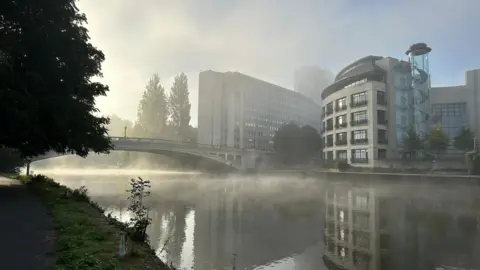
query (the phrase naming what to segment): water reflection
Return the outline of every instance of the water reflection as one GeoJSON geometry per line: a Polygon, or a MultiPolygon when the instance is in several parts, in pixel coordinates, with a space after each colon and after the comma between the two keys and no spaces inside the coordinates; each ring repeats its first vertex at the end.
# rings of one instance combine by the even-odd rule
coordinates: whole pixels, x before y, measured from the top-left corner
{"type": "MultiPolygon", "coordinates": [[[[480,207],[479,187],[457,185],[448,187],[428,184],[390,184],[360,185],[354,182],[339,182],[305,179],[269,177],[253,178],[212,179],[197,175],[146,176],[152,180],[152,194],[148,201],[153,222],[148,231],[153,246],[161,258],[183,269],[232,269],[232,259],[236,260],[237,269],[319,270],[326,269],[432,269],[445,265],[479,270],[480,260],[480,240],[478,214],[480,207]]],[[[91,176],[55,176],[65,184],[74,187],[86,184],[93,199],[106,207],[121,220],[130,218],[126,210],[126,190],[128,177],[104,176],[99,180],[91,176]]]]}
{"type": "Polygon", "coordinates": [[[325,248],[324,257],[325,264],[331,269],[434,269],[444,266],[451,266],[469,269],[479,267],[480,241],[478,230],[478,209],[475,202],[478,202],[478,188],[474,192],[466,186],[457,190],[446,190],[442,187],[430,186],[415,190],[410,187],[385,188],[353,187],[348,184],[331,184],[326,188],[325,203],[326,208],[325,215],[324,244],[325,248]]]}

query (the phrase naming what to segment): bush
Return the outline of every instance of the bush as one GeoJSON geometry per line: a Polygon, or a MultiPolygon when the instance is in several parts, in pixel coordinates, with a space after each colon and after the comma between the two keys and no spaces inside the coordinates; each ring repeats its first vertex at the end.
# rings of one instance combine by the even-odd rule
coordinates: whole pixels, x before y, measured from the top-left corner
{"type": "Polygon", "coordinates": [[[351,165],[345,160],[342,160],[338,161],[336,165],[337,165],[337,169],[340,171],[346,171],[351,168],[351,165]]]}

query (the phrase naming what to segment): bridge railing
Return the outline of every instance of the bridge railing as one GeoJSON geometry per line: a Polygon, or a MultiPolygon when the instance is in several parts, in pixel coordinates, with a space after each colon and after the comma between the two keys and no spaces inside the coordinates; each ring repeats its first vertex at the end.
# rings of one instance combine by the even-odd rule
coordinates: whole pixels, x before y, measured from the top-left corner
{"type": "MultiPolygon", "coordinates": [[[[188,142],[162,139],[150,138],[128,137],[109,137],[113,141],[136,142],[157,143],[161,143],[180,146],[188,148],[197,149],[202,148],[200,149],[205,149],[218,150],[218,149],[235,151],[242,150],[246,150],[249,148],[241,148],[231,147],[219,145],[201,144],[194,142],[188,142]]],[[[273,153],[273,150],[269,151],[267,150],[262,152],[273,153]]]]}

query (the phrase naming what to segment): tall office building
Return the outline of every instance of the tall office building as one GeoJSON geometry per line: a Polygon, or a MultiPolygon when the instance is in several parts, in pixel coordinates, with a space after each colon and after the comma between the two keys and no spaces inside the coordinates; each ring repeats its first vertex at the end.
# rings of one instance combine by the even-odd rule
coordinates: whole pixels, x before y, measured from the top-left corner
{"type": "Polygon", "coordinates": [[[324,69],[317,66],[305,66],[296,70],[294,76],[294,90],[313,100],[315,102],[321,106],[322,102],[321,93],[328,85],[332,83],[334,78],[334,74],[328,70],[324,69]]]}
{"type": "Polygon", "coordinates": [[[311,100],[297,92],[236,72],[227,72],[223,73],[211,71],[202,71],[199,76],[198,134],[198,143],[241,148],[252,148],[260,150],[273,150],[273,143],[272,139],[275,133],[282,125],[293,121],[299,125],[309,125],[320,131],[321,121],[319,117],[321,108],[311,100]]]}
{"type": "Polygon", "coordinates": [[[404,134],[408,127],[415,123],[415,109],[413,105],[412,75],[410,62],[398,60],[390,57],[372,56],[367,56],[356,61],[344,68],[336,75],[334,83],[327,87],[322,94],[324,104],[322,116],[325,131],[324,136],[325,141],[324,156],[325,160],[345,160],[358,166],[378,166],[379,160],[400,156],[404,134]]]}

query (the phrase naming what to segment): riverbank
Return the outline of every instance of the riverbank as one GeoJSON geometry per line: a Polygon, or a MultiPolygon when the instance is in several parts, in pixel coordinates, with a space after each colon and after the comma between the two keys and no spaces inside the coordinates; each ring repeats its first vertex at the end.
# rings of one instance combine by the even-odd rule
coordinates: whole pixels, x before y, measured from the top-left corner
{"type": "Polygon", "coordinates": [[[152,249],[145,243],[137,243],[129,240],[130,253],[123,258],[118,258],[117,255],[121,236],[125,233],[125,226],[113,218],[107,217],[103,214],[103,209],[89,199],[85,192],[70,189],[57,183],[50,179],[42,176],[36,176],[29,178],[26,182],[27,189],[39,197],[54,224],[53,236],[55,249],[54,254],[56,269],[156,269],[163,270],[170,269],[157,257],[152,249]]]}

